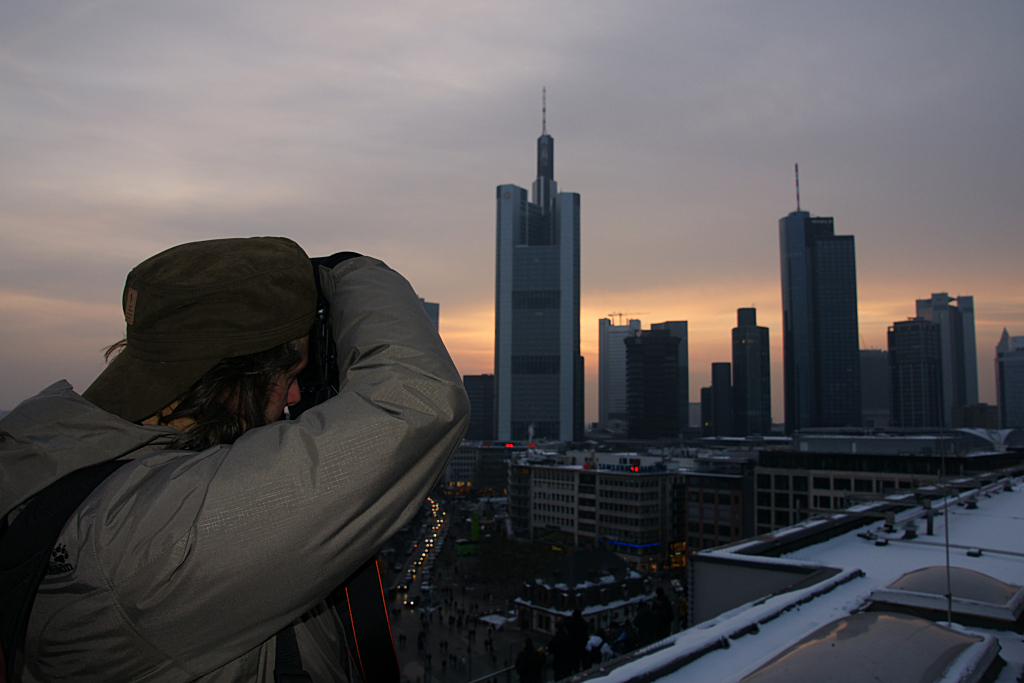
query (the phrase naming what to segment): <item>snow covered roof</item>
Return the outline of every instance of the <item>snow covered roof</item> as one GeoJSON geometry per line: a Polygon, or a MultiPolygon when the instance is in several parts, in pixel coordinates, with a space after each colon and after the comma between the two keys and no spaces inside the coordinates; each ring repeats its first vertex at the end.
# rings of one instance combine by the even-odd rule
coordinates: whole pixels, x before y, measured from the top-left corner
{"type": "MultiPolygon", "coordinates": [[[[997,601],[1024,583],[1024,481],[1018,476],[1008,491],[998,482],[932,502],[932,534],[928,535],[925,519],[929,512],[921,507],[905,506],[897,513],[894,531],[886,531],[884,516],[878,510],[865,509],[859,526],[839,524],[854,515],[837,516],[836,523],[819,523],[800,532],[807,535],[800,544],[782,540],[801,536],[790,532],[776,540],[775,535],[696,555],[691,569],[694,573],[692,600],[721,598],[725,601],[740,588],[761,588],[718,615],[619,661],[616,667],[586,677],[604,683],[688,681],[887,680],[976,681],[998,656],[1007,663],[995,676],[995,683],[1016,681],[1024,672],[1024,642],[1017,631],[1022,626],[1018,615],[1015,622],[965,617],[955,603],[983,597],[997,601]],[[876,592],[928,588],[945,604],[945,512],[948,506],[950,575],[973,578],[953,585],[953,625],[945,624],[945,608],[940,616],[923,617],[904,605],[876,602],[876,592]],[[802,674],[770,674],[784,671],[779,663],[802,660],[802,674]],[[929,584],[937,574],[920,569],[942,567],[940,597],[929,584]],[[907,522],[917,524],[917,536],[905,534],[907,522]],[[850,659],[834,657],[836,649],[848,650],[850,659]],[[964,504],[972,494],[978,506],[964,504]],[[928,675],[910,668],[923,665],[928,675]],[[991,578],[991,581],[970,574],[971,571],[991,578]],[[901,637],[906,647],[895,647],[901,637]]],[[[1018,590],[1003,605],[1014,606],[1018,590]]]]}

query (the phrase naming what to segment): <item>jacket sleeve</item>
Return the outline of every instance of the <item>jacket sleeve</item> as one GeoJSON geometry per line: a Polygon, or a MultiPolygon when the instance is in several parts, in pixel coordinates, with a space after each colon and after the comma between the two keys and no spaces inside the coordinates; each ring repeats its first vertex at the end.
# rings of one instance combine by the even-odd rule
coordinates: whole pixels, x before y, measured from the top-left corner
{"type": "MultiPolygon", "coordinates": [[[[171,453],[147,457],[122,470],[79,514],[80,533],[91,548],[117,610],[137,634],[184,669],[199,674],[213,670],[256,647],[323,598],[410,519],[440,475],[465,430],[470,406],[458,372],[413,290],[401,276],[376,259],[361,257],[344,261],[328,273],[332,285],[331,312],[340,369],[340,394],[294,419],[250,430],[233,444],[194,454],[171,453]]],[[[49,627],[60,628],[59,617],[49,627]]]]}

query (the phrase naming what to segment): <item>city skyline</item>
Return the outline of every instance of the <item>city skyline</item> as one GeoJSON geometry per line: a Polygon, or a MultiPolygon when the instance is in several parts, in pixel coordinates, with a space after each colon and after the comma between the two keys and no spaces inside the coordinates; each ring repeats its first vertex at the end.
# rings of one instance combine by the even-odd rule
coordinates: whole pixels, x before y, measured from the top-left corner
{"type": "Polygon", "coordinates": [[[347,249],[378,256],[407,276],[421,297],[441,305],[440,331],[463,375],[493,372],[494,185],[533,176],[532,142],[541,131],[540,92],[548,86],[548,128],[560,143],[559,179],[581,195],[581,352],[586,359],[586,422],[597,420],[598,320],[616,311],[646,321],[689,320],[690,398],[710,382],[710,363],[728,361],[736,308],[757,307],[759,323],[770,330],[774,422],[783,421],[781,316],[777,219],[795,209],[792,163],[801,163],[801,205],[836,221],[838,232],[856,236],[860,347],[885,349],[888,326],[915,315],[913,301],[934,292],[974,296],[980,401],[995,404],[994,356],[1003,329],[1024,330],[1024,295],[1014,280],[1024,245],[1019,196],[1024,169],[1024,139],[1021,134],[1024,5],[1001,1],[967,9],[911,2],[897,7],[830,8],[802,2],[724,6],[710,2],[525,4],[516,15],[467,3],[432,9],[398,2],[387,7],[174,5],[99,2],[70,9],[56,2],[0,8],[0,237],[0,373],[0,409],[6,409],[64,376],[81,392],[102,367],[101,350],[124,334],[119,297],[128,270],[151,254],[186,240],[257,234],[288,234],[314,255],[347,249]]]}

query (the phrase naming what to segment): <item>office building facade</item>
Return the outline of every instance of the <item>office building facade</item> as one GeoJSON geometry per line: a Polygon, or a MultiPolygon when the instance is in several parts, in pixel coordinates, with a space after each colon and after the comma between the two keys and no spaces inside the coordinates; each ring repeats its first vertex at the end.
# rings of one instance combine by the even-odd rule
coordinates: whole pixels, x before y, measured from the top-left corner
{"type": "Polygon", "coordinates": [[[688,321],[668,321],[651,325],[651,330],[667,330],[674,337],[680,340],[677,347],[676,370],[676,383],[677,427],[679,434],[689,426],[689,384],[688,361],[688,321]]]}
{"type": "Polygon", "coordinates": [[[939,325],[943,398],[943,412],[944,426],[952,426],[953,406],[970,406],[978,403],[977,362],[973,296],[949,297],[947,293],[933,293],[930,299],[916,300],[916,317],[939,325]]]}
{"type": "Polygon", "coordinates": [[[731,363],[712,363],[711,370],[712,386],[701,389],[702,409],[702,437],[726,437],[735,435],[733,420],[735,411],[734,407],[731,363]]]}
{"type": "Polygon", "coordinates": [[[678,346],[682,341],[667,329],[638,330],[633,336],[624,338],[626,351],[627,398],[630,437],[642,439],[671,438],[679,435],[682,428],[679,422],[678,389],[678,346]]]}
{"type": "Polygon", "coordinates": [[[1011,337],[1005,328],[996,349],[996,389],[1000,428],[1024,428],[1024,336],[1011,337]]]}
{"type": "Polygon", "coordinates": [[[640,330],[641,320],[632,319],[625,325],[614,325],[610,319],[599,319],[599,426],[603,429],[618,430],[625,426],[628,420],[628,412],[626,388],[626,353],[625,338],[633,335],[640,330]]]}
{"type": "Polygon", "coordinates": [[[533,185],[533,202],[525,189],[511,184],[497,186],[497,238],[494,365],[497,437],[502,440],[548,440],[577,441],[583,438],[583,359],[580,355],[579,311],[580,303],[580,194],[558,192],[553,171],[553,138],[544,130],[537,143],[537,178],[533,185]]]}
{"type": "Polygon", "coordinates": [[[888,355],[890,364],[891,416],[893,426],[911,428],[931,428],[943,426],[943,389],[939,326],[926,320],[914,319],[895,323],[888,330],[888,355]]]}
{"type": "Polygon", "coordinates": [[[458,495],[489,496],[500,496],[506,493],[508,486],[508,463],[511,458],[526,451],[527,445],[521,444],[509,445],[503,442],[479,441],[464,440],[452,455],[442,477],[442,481],[450,493],[458,495]]]}
{"type": "Polygon", "coordinates": [[[890,389],[891,373],[887,351],[876,349],[861,349],[860,354],[862,394],[862,414],[863,426],[869,428],[880,428],[889,426],[891,421],[890,389]]]}
{"type": "Polygon", "coordinates": [[[732,331],[733,408],[734,412],[733,431],[738,437],[756,434],[769,435],[772,426],[770,368],[769,329],[756,324],[756,308],[742,308],[737,310],[737,326],[732,331]]]}
{"type": "Polygon", "coordinates": [[[795,435],[790,449],[774,448],[760,451],[756,470],[756,532],[760,534],[801,522],[815,515],[848,508],[853,505],[894,493],[905,492],[955,477],[962,477],[975,473],[992,473],[1008,467],[1020,467],[1023,453],[1013,449],[998,449],[993,441],[969,430],[937,431],[911,435],[807,433],[795,435]]]}
{"type": "Polygon", "coordinates": [[[672,507],[672,487],[679,474],[668,468],[663,458],[627,453],[570,452],[564,455],[536,452],[514,454],[508,465],[508,500],[510,526],[515,536],[568,547],[605,549],[613,552],[637,569],[652,570],[667,562],[673,540],[672,507]]]}
{"type": "Polygon", "coordinates": [[[496,438],[494,414],[494,377],[491,373],[480,375],[467,375],[463,376],[464,385],[471,404],[471,411],[469,424],[464,439],[472,441],[490,441],[496,438]]]}
{"type": "Polygon", "coordinates": [[[783,334],[785,421],[787,434],[802,428],[859,426],[861,422],[861,397],[855,251],[853,235],[834,235],[834,222],[832,217],[813,217],[807,212],[798,210],[779,220],[783,314],[783,334]]]}
{"type": "Polygon", "coordinates": [[[692,469],[683,471],[673,493],[677,498],[674,508],[675,518],[684,526],[674,534],[679,539],[685,538],[685,550],[693,552],[737,541],[755,535],[754,472],[757,456],[751,453],[748,457],[724,457],[721,451],[712,451],[708,457],[696,459],[692,469]]]}

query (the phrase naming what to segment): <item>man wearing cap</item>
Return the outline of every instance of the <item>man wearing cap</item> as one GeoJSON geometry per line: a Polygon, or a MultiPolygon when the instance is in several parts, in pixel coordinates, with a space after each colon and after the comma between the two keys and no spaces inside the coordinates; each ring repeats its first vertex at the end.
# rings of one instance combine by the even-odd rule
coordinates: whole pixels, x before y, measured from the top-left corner
{"type": "Polygon", "coordinates": [[[0,530],[37,493],[71,471],[113,460],[129,460],[91,492],[64,526],[35,599],[15,681],[273,681],[276,633],[292,623],[304,669],[317,681],[346,680],[337,614],[323,600],[414,514],[460,440],[468,421],[468,401],[457,371],[409,283],[378,260],[354,255],[315,271],[303,250],[283,237],[207,241],[180,245],[148,259],[129,273],[123,296],[127,337],[105,370],[81,396],[61,381],[18,406],[0,424],[0,530]],[[328,299],[340,373],[339,394],[290,421],[278,419],[299,398],[294,378],[306,362],[306,341],[316,310],[315,276],[328,299]]]}

